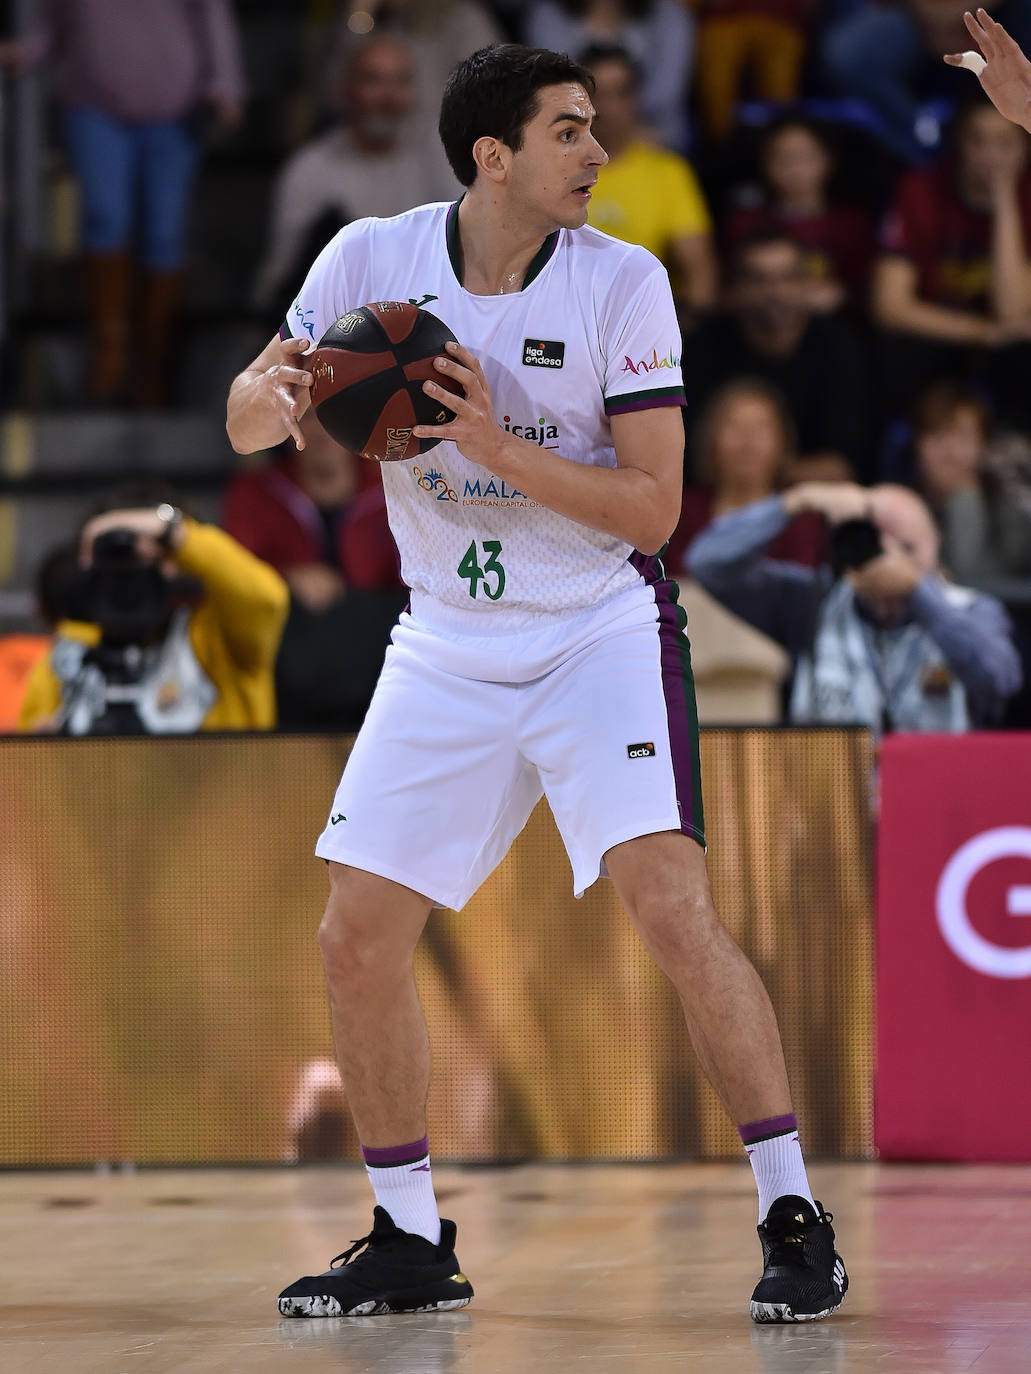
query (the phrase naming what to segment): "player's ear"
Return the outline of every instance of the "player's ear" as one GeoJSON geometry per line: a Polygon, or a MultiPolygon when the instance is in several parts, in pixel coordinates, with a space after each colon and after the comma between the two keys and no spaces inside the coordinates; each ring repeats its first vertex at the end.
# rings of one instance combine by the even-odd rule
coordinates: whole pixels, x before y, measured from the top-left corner
{"type": "Polygon", "coordinates": [[[480,137],[474,144],[472,151],[474,160],[478,168],[490,180],[499,181],[504,178],[511,160],[511,150],[500,140],[491,136],[480,137]]]}

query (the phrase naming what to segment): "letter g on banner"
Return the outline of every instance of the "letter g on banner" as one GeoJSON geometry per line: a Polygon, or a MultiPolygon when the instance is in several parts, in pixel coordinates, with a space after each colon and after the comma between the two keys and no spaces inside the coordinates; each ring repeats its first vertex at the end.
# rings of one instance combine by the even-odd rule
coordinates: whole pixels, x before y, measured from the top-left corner
{"type": "MultiPolygon", "coordinates": [[[[966,903],[969,886],[974,877],[989,864],[1003,858],[1023,857],[1031,860],[1031,827],[1009,826],[988,830],[971,838],[954,853],[943,869],[936,893],[936,909],[938,924],[943,937],[954,954],[963,962],[980,973],[996,978],[1015,979],[1031,977],[1031,946],[1013,947],[996,945],[977,932],[971,923],[966,903]]],[[[1031,916],[1031,885],[1010,887],[1006,895],[1008,915],[1031,916]]]]}

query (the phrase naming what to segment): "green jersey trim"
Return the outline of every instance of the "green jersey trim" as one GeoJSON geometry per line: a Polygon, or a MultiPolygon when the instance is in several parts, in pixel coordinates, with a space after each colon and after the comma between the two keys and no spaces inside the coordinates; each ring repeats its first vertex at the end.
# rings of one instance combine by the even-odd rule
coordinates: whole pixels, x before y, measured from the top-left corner
{"type": "MultiPolygon", "coordinates": [[[[458,210],[464,195],[451,205],[446,216],[445,232],[448,257],[458,284],[463,286],[461,250],[458,234],[458,210]]],[[[559,231],[555,231],[547,236],[527,268],[520,289],[525,289],[537,278],[557,248],[559,231]]]]}
{"type": "Polygon", "coordinates": [[[683,386],[668,387],[624,393],[604,398],[604,408],[607,415],[626,413],[639,410],[669,406],[683,406],[687,403],[683,386]]]}

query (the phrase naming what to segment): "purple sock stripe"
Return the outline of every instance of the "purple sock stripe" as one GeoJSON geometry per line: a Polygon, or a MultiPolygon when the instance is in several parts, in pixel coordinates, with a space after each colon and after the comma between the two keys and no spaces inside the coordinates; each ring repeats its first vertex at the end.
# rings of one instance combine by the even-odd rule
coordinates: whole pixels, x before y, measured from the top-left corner
{"type": "Polygon", "coordinates": [[[361,1147],[362,1156],[367,1166],[380,1168],[393,1167],[415,1162],[427,1156],[429,1152],[428,1136],[424,1136],[421,1140],[393,1147],[361,1147]]]}
{"type": "Polygon", "coordinates": [[[777,1136],[797,1131],[797,1117],[793,1114],[789,1114],[740,1125],[738,1129],[741,1140],[746,1145],[751,1144],[777,1136]]]}

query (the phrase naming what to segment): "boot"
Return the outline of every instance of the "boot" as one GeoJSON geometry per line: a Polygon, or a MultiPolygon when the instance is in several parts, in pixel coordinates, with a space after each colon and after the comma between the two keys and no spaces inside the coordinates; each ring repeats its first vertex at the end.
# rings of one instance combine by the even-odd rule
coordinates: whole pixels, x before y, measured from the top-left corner
{"type": "Polygon", "coordinates": [[[89,320],[90,352],[87,376],[87,394],[92,402],[100,404],[119,404],[124,398],[128,358],[129,311],[132,265],[128,253],[88,254],[84,260],[85,288],[89,320]]]}
{"type": "Polygon", "coordinates": [[[142,409],[162,409],[168,406],[177,358],[177,328],[186,275],[180,270],[147,270],[143,277],[142,305],[139,338],[139,369],[134,401],[142,409]]]}

